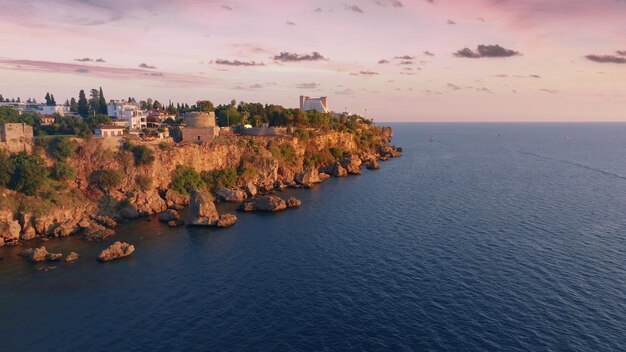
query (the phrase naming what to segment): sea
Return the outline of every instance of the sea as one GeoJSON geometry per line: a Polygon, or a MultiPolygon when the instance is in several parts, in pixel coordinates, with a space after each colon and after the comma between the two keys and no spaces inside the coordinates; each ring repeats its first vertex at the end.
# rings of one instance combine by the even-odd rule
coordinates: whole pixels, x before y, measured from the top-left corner
{"type": "MultiPolygon", "coordinates": [[[[302,208],[277,214],[239,214],[239,221],[232,229],[169,228],[152,217],[117,226],[117,235],[101,243],[87,243],[75,237],[43,243],[51,252],[77,251],[82,257],[77,263],[67,264],[32,264],[16,256],[20,247],[0,247],[0,350],[11,351],[626,351],[626,123],[554,124],[394,124],[394,144],[404,147],[404,156],[382,163],[380,170],[328,181],[309,190],[289,190],[283,196],[294,195],[303,201],[302,208]],[[117,239],[136,245],[136,252],[126,259],[107,263],[96,262],[98,252],[117,239]]],[[[221,211],[234,211],[233,206],[221,206],[221,211]]]]}

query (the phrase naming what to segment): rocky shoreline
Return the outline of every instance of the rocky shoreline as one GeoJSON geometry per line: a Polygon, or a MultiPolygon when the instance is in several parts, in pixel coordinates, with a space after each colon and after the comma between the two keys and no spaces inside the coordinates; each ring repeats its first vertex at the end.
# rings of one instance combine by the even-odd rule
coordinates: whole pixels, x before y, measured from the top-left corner
{"type": "MultiPolygon", "coordinates": [[[[258,146],[258,139],[248,138],[246,146],[221,143],[203,146],[187,145],[162,154],[153,165],[146,167],[126,167],[127,181],[116,188],[98,188],[90,183],[90,176],[99,169],[105,169],[116,165],[106,165],[102,163],[89,164],[102,150],[89,144],[85,145],[74,162],[79,172],[74,187],[88,195],[91,200],[82,204],[62,205],[40,213],[23,209],[11,210],[0,207],[0,246],[28,245],[34,239],[45,241],[51,238],[79,236],[84,240],[98,242],[115,235],[116,223],[158,214],[158,220],[170,227],[185,226],[204,226],[222,228],[233,226],[237,221],[237,214],[219,214],[215,202],[236,203],[238,212],[276,212],[299,207],[302,202],[294,197],[283,199],[277,194],[284,189],[308,189],[333,177],[345,177],[349,175],[360,175],[363,168],[374,170],[380,168],[380,162],[400,156],[403,149],[389,145],[391,130],[381,129],[381,143],[373,148],[360,148],[344,135],[335,133],[322,135],[305,143],[295,138],[281,143],[292,145],[297,154],[297,162],[284,162],[264,151],[271,148],[276,140],[261,140],[265,145],[258,146]],[[254,179],[234,187],[222,187],[212,191],[195,189],[188,194],[179,193],[170,187],[172,169],[184,158],[190,158],[188,165],[200,168],[213,169],[230,165],[250,165],[256,172],[254,179]],[[305,165],[306,153],[310,153],[312,146],[320,150],[334,146],[347,151],[337,160],[313,167],[305,165]],[[139,176],[150,172],[154,179],[153,188],[139,191],[133,181],[139,176]],[[178,210],[189,208],[187,219],[181,219],[178,210]],[[254,141],[255,156],[250,152],[249,141],[254,141]],[[212,166],[204,164],[211,157],[212,166]],[[204,150],[205,155],[197,153],[204,150]]],[[[100,254],[99,261],[108,261],[130,255],[134,250],[133,245],[117,242],[100,254]]],[[[45,247],[27,249],[20,254],[32,262],[61,260],[61,254],[47,253],[45,247]]],[[[14,191],[2,190],[4,198],[18,196],[14,191]]],[[[71,252],[65,260],[69,262],[77,260],[79,254],[71,252]]]]}

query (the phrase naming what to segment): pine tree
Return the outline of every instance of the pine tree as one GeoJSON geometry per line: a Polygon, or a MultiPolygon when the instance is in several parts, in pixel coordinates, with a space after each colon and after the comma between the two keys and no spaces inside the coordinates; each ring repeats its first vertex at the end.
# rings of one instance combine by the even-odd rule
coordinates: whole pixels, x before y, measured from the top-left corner
{"type": "Polygon", "coordinates": [[[79,99],[77,105],[77,110],[78,114],[84,118],[88,118],[87,117],[89,113],[89,104],[86,98],[86,96],[84,90],[80,90],[79,95],[79,99]]]}
{"type": "Polygon", "coordinates": [[[98,113],[101,114],[108,114],[107,108],[107,104],[103,94],[102,86],[101,88],[100,86],[99,95],[98,113]]]}

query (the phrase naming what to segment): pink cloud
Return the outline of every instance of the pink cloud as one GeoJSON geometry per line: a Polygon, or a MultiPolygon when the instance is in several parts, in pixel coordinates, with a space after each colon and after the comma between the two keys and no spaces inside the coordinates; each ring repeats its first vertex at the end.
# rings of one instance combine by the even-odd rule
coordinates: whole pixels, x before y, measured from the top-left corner
{"type": "Polygon", "coordinates": [[[36,72],[51,73],[60,73],[78,75],[91,75],[104,78],[154,80],[180,84],[205,85],[212,82],[209,78],[197,75],[176,73],[167,73],[135,68],[125,68],[87,65],[81,64],[19,59],[12,59],[0,58],[0,67],[11,70],[36,72]]]}

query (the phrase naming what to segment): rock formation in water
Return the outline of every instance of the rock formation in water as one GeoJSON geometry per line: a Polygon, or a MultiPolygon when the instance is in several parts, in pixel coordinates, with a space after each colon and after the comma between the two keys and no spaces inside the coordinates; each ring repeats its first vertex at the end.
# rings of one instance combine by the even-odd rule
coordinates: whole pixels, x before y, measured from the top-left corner
{"type": "Polygon", "coordinates": [[[126,257],[133,253],[135,251],[135,247],[133,245],[123,242],[117,241],[102,251],[98,257],[99,260],[103,262],[109,261],[126,257]]]}
{"type": "Polygon", "coordinates": [[[62,253],[49,253],[45,246],[37,248],[29,248],[19,253],[19,255],[33,262],[53,261],[57,261],[62,257],[62,253]]]}
{"type": "Polygon", "coordinates": [[[219,215],[212,196],[208,191],[195,190],[191,192],[190,198],[189,211],[187,223],[188,225],[201,226],[214,226],[218,221],[220,217],[219,215]]]}

